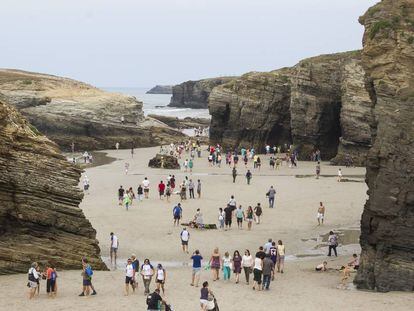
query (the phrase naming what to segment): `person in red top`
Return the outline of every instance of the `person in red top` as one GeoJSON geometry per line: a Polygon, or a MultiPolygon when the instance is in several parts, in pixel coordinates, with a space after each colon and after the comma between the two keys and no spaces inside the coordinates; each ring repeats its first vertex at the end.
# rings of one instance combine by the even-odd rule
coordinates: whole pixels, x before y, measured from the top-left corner
{"type": "Polygon", "coordinates": [[[163,199],[164,194],[165,190],[165,184],[162,182],[164,181],[160,181],[159,186],[158,184],[158,188],[160,199],[163,199]]]}
{"type": "Polygon", "coordinates": [[[47,295],[50,296],[54,297],[56,294],[56,278],[57,276],[56,271],[53,266],[50,265],[50,267],[48,264],[46,272],[47,282],[46,287],[47,295]]]}

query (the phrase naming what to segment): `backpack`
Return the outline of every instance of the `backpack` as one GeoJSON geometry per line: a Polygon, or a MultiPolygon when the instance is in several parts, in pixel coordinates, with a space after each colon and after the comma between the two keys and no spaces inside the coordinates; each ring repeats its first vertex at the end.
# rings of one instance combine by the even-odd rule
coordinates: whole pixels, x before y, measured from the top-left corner
{"type": "Polygon", "coordinates": [[[54,280],[52,281],[56,280],[57,275],[56,272],[57,271],[53,271],[51,274],[51,280],[54,280]]]}
{"type": "Polygon", "coordinates": [[[91,267],[91,266],[88,265],[85,270],[86,275],[89,277],[90,277],[93,275],[93,271],[91,267]]]}
{"type": "Polygon", "coordinates": [[[180,208],[176,207],[174,209],[174,216],[180,216],[180,208]]]}

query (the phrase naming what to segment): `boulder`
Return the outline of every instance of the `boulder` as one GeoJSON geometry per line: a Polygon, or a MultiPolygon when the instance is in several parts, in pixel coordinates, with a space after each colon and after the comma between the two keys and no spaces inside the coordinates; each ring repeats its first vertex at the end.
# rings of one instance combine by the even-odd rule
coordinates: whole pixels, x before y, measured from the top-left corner
{"type": "Polygon", "coordinates": [[[156,85],[156,86],[147,91],[146,94],[172,94],[172,85],[156,85]]]}
{"type": "Polygon", "coordinates": [[[148,166],[152,168],[156,168],[175,169],[180,169],[180,165],[176,157],[164,154],[157,154],[154,158],[150,159],[149,162],[148,166]]]}

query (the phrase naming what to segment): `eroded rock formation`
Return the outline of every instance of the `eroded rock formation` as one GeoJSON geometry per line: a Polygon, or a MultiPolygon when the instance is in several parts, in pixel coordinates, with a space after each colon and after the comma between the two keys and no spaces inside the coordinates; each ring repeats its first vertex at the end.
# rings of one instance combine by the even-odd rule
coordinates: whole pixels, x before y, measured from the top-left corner
{"type": "Polygon", "coordinates": [[[115,148],[115,144],[119,141],[121,148],[152,146],[168,143],[175,141],[177,136],[183,138],[183,134],[153,120],[144,118],[141,102],[134,97],[121,94],[106,92],[81,82],[69,79],[47,75],[14,70],[0,70],[0,93],[4,95],[6,101],[16,107],[37,129],[59,145],[64,150],[70,150],[73,141],[77,151],[115,148]]]}
{"type": "Polygon", "coordinates": [[[152,88],[145,93],[149,94],[172,94],[172,85],[156,85],[156,86],[152,88]]]}
{"type": "Polygon", "coordinates": [[[59,268],[70,269],[79,269],[82,256],[88,257],[95,268],[100,269],[107,269],[100,257],[100,251],[95,231],[78,206],[82,199],[83,195],[78,186],[81,171],[68,162],[60,153],[56,145],[35,130],[16,110],[3,102],[0,97],[0,235],[0,274],[19,272],[27,272],[31,262],[36,261],[43,263],[50,262],[59,268]]]}
{"type": "Polygon", "coordinates": [[[180,169],[180,165],[176,157],[169,155],[161,154],[157,154],[155,157],[149,160],[148,166],[152,168],[177,169],[180,169]]]}
{"type": "Polygon", "coordinates": [[[196,81],[190,81],[184,82],[178,85],[173,86],[172,91],[172,97],[169,106],[173,107],[190,108],[194,108],[196,109],[201,108],[208,109],[208,98],[212,89],[217,86],[227,82],[234,78],[228,77],[220,77],[218,78],[205,79],[196,81]]]}
{"type": "Polygon", "coordinates": [[[398,290],[414,291],[414,122],[414,2],[406,0],[383,0],[359,19],[365,27],[363,46],[362,63],[370,80],[371,91],[377,125],[373,145],[368,154],[366,181],[367,179],[369,199],[364,208],[361,223],[361,236],[360,241],[362,249],[361,264],[356,280],[357,288],[374,289],[379,291],[398,290]]]}

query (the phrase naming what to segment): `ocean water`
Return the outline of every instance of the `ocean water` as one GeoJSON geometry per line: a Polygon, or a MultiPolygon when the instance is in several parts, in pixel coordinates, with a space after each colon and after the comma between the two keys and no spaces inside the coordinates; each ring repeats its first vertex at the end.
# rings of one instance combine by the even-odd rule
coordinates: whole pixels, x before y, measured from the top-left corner
{"type": "Polygon", "coordinates": [[[171,98],[171,94],[146,94],[145,92],[151,88],[137,87],[132,88],[130,87],[106,87],[101,89],[111,92],[123,93],[124,94],[134,96],[139,100],[143,102],[144,115],[153,114],[176,117],[180,118],[191,117],[206,118],[210,118],[209,114],[208,109],[198,109],[182,108],[166,107],[169,103],[171,98]]]}

